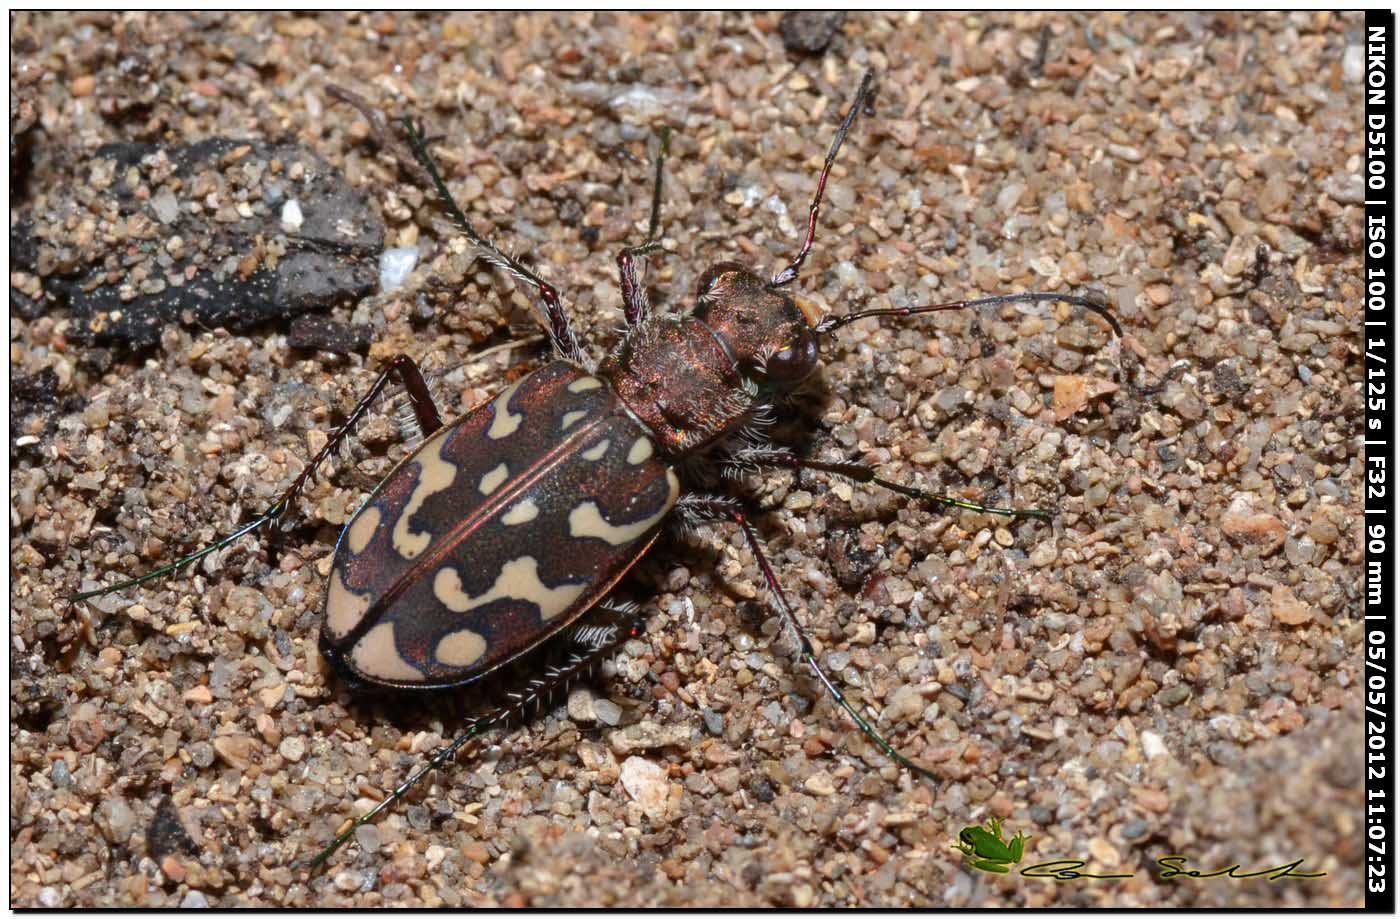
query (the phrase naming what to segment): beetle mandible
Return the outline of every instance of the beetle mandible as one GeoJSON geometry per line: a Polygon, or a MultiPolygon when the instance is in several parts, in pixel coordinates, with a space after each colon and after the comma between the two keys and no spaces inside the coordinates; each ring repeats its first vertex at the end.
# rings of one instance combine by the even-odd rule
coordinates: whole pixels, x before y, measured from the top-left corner
{"type": "MultiPolygon", "coordinates": [[[[797,643],[799,657],[866,736],[899,764],[932,780],[935,775],[900,753],[866,721],[828,676],[762,548],[747,502],[728,495],[682,488],[688,465],[701,464],[723,471],[780,468],[826,472],[938,504],[1009,516],[1048,517],[1046,510],[987,507],[884,479],[873,465],[808,460],[773,444],[765,435],[775,402],[807,379],[818,368],[821,338],[860,318],[913,315],[1030,302],[1062,301],[1094,311],[1120,333],[1116,320],[1098,298],[1053,293],[1022,293],[929,305],[863,310],[826,318],[790,291],[813,247],[827,178],[855,118],[872,100],[873,75],[867,71],[829,147],[808,212],[806,235],[794,259],[767,279],[738,262],[719,261],[699,275],[694,308],[684,316],[652,315],[638,260],[659,249],[658,223],[666,134],[660,137],[648,240],[617,255],[627,334],[601,362],[593,363],[580,347],[557,289],[479,234],[456,204],[413,120],[401,119],[412,157],[400,156],[401,166],[436,191],[440,203],[483,260],[534,290],[556,358],[451,423],[443,422],[424,377],[411,357],[398,355],[273,506],[225,538],[138,578],[78,594],[74,600],[105,594],[171,573],[284,516],[312,474],[350,433],[391,381],[403,386],[425,440],[378,484],[341,532],[325,592],[320,650],[351,688],[441,690],[472,684],[555,637],[572,642],[574,654],[516,696],[516,703],[474,720],[374,808],[351,823],[310,864],[320,865],[361,826],[455,756],[466,743],[584,672],[628,635],[629,612],[608,599],[612,588],[653,544],[673,514],[686,523],[727,522],[739,527],[766,583],[770,601],[797,643]],[[582,618],[594,610],[602,625],[582,618]]],[[[332,94],[355,105],[380,129],[379,115],[355,94],[333,88],[332,94]]]]}

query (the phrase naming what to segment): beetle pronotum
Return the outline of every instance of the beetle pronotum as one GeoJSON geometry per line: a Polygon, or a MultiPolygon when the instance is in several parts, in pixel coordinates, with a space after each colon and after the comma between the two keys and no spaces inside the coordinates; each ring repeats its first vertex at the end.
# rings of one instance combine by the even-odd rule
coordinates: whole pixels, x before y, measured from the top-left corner
{"type": "MultiPolygon", "coordinates": [[[[805,238],[793,259],[767,280],[737,262],[719,261],[700,274],[693,311],[683,316],[652,316],[645,287],[637,279],[637,261],[657,249],[665,134],[658,154],[648,239],[617,256],[627,332],[601,363],[583,353],[556,288],[480,235],[455,202],[414,122],[401,122],[412,154],[400,156],[401,166],[437,193],[441,205],[484,260],[534,290],[557,358],[446,425],[416,364],[398,355],[275,504],[231,535],[140,577],[77,595],[76,600],[106,594],[170,573],[282,517],[316,469],[349,434],[392,380],[403,385],[425,440],[374,489],[341,533],[326,589],[320,649],[350,686],[418,691],[471,685],[548,640],[571,642],[573,655],[518,692],[513,703],[471,722],[370,811],[350,823],[310,864],[319,866],[362,825],[456,755],[464,744],[580,675],[625,637],[629,612],[607,599],[614,585],[655,542],[665,522],[677,511],[683,523],[727,522],[739,527],[766,583],[770,602],[798,644],[798,655],[867,737],[900,765],[931,779],[934,774],[901,754],[857,711],[827,674],[762,548],[746,501],[729,495],[683,489],[687,466],[699,462],[722,471],[780,468],[830,473],[945,506],[1010,516],[1049,517],[1045,510],[989,507],[893,482],[865,463],[811,461],[773,444],[765,432],[775,402],[817,370],[820,339],[863,317],[901,317],[1019,303],[1061,301],[1092,310],[1120,330],[1104,304],[1094,298],[1053,293],[1022,293],[929,305],[862,310],[824,319],[789,291],[812,250],[827,178],[853,122],[872,97],[872,75],[867,72],[830,145],[809,210],[805,238]]],[[[383,135],[382,117],[350,92],[334,93],[359,107],[383,135]]]]}

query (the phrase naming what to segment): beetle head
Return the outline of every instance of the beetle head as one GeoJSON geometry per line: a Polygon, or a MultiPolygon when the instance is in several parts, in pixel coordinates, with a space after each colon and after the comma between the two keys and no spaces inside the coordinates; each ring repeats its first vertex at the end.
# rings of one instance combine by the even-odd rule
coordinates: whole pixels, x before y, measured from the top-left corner
{"type": "Polygon", "coordinates": [[[761,278],[739,263],[726,261],[714,264],[703,272],[697,284],[697,302],[693,315],[707,325],[734,356],[745,376],[778,388],[790,388],[802,382],[816,369],[819,353],[814,326],[817,319],[816,311],[797,298],[761,278]]]}

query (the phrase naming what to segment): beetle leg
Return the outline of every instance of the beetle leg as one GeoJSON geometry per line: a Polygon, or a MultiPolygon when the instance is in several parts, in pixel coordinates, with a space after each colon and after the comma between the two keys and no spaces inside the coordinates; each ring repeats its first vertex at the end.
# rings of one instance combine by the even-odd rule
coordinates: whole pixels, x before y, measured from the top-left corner
{"type": "Polygon", "coordinates": [[[879,477],[877,467],[853,462],[826,462],[807,459],[779,449],[751,449],[736,454],[729,462],[733,467],[762,467],[800,470],[807,469],[832,473],[863,483],[871,483],[908,497],[929,501],[945,506],[1010,517],[1029,517],[1046,520],[1052,519],[1052,511],[1038,508],[1025,509],[988,506],[931,492],[911,486],[898,483],[879,477]]]}
{"type": "Polygon", "coordinates": [[[406,117],[398,119],[407,139],[408,151],[386,128],[384,114],[356,93],[337,86],[330,86],[327,91],[334,97],[355,107],[367,121],[378,143],[393,153],[401,168],[420,186],[430,187],[437,193],[441,205],[456,226],[477,249],[478,257],[535,290],[540,299],[548,321],[546,329],[560,357],[583,364],[585,360],[561,302],[557,289],[479,234],[455,201],[427,147],[428,141],[419,124],[406,117]]]}
{"type": "Polygon", "coordinates": [[[76,601],[102,596],[170,574],[234,542],[241,537],[281,518],[319,466],[347,437],[391,380],[396,379],[404,386],[417,419],[425,437],[441,428],[442,422],[427,385],[416,363],[407,355],[397,355],[322,448],[301,471],[282,495],[273,505],[237,530],[190,554],[133,579],[73,595],[70,599],[76,601]]]}
{"type": "Polygon", "coordinates": [[[645,242],[640,245],[623,249],[617,256],[617,261],[624,304],[625,321],[629,328],[635,328],[646,319],[649,311],[649,302],[646,288],[638,280],[635,260],[662,249],[659,239],[659,220],[662,192],[663,165],[669,151],[669,127],[663,126],[660,130],[659,147],[656,159],[649,226],[645,242]]]}
{"type": "Polygon", "coordinates": [[[478,250],[478,256],[494,267],[535,290],[540,300],[548,322],[546,329],[556,350],[561,357],[582,364],[586,361],[556,288],[478,233],[455,201],[427,148],[426,140],[420,127],[410,119],[404,117],[401,121],[414,154],[438,195],[441,204],[456,225],[478,250]]]}
{"type": "Polygon", "coordinates": [[[543,676],[533,679],[519,692],[511,693],[509,702],[486,715],[476,718],[450,743],[443,746],[376,805],[336,835],[334,839],[305,865],[312,874],[362,826],[399,800],[432,772],[451,762],[466,744],[490,730],[504,726],[513,720],[521,718],[539,703],[588,673],[599,661],[623,642],[640,634],[636,607],[630,604],[594,607],[589,619],[600,618],[608,621],[601,623],[591,621],[565,632],[562,639],[577,647],[563,664],[547,668],[543,676]]]}
{"type": "Polygon", "coordinates": [[[693,519],[727,520],[739,526],[764,577],[772,603],[786,626],[798,638],[800,658],[809,666],[836,703],[843,708],[865,735],[888,756],[907,769],[933,781],[939,780],[935,774],[904,756],[864,719],[822,668],[810,639],[798,620],[767,558],[758,535],[740,502],[725,496],[692,495],[682,499],[683,507],[678,504],[679,509],[693,519]]]}

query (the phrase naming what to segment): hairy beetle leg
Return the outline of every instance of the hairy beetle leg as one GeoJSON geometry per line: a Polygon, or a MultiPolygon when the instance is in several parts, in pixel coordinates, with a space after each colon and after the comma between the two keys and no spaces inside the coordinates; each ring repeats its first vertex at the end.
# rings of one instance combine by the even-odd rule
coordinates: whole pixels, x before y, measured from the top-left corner
{"type": "Polygon", "coordinates": [[[586,621],[553,640],[573,645],[574,649],[564,664],[546,669],[544,676],[533,679],[519,692],[511,693],[511,701],[487,715],[474,719],[452,742],[441,747],[383,799],[337,834],[331,842],[305,864],[306,871],[314,873],[363,826],[394,804],[431,773],[452,761],[466,744],[490,730],[504,726],[512,720],[524,717],[526,713],[588,674],[599,661],[622,643],[640,633],[638,610],[633,604],[599,605],[587,614],[586,621]]]}
{"type": "Polygon", "coordinates": [[[409,117],[396,118],[403,131],[408,146],[386,130],[386,115],[367,100],[352,91],[331,85],[327,91],[334,97],[356,108],[369,124],[377,142],[392,152],[402,170],[416,183],[435,192],[441,205],[456,226],[477,249],[478,257],[536,291],[541,301],[548,323],[546,329],[558,354],[568,360],[584,363],[584,357],[556,289],[542,278],[479,234],[454,199],[428,149],[428,140],[419,124],[409,117]]]}
{"type": "Polygon", "coordinates": [[[684,498],[682,512],[697,520],[727,521],[739,526],[762,573],[772,602],[786,626],[799,639],[799,657],[808,665],[836,703],[849,715],[863,734],[889,757],[905,768],[932,781],[939,781],[934,773],[904,756],[860,714],[822,668],[810,639],[798,620],[768,560],[757,533],[746,512],[737,500],[721,496],[696,496],[684,498]]]}
{"type": "Polygon", "coordinates": [[[649,303],[646,287],[638,281],[635,259],[643,257],[661,249],[659,238],[659,222],[662,192],[663,166],[669,152],[670,127],[664,126],[659,131],[658,152],[656,158],[649,226],[645,242],[637,246],[623,249],[617,256],[617,262],[623,299],[625,320],[628,328],[636,328],[648,317],[649,303]]]}
{"type": "Polygon", "coordinates": [[[235,531],[196,551],[133,579],[71,595],[70,600],[79,601],[105,595],[173,573],[194,562],[231,544],[243,536],[279,519],[290,509],[297,496],[320,465],[349,435],[390,381],[397,379],[406,390],[416,418],[424,436],[428,436],[442,427],[442,421],[425,380],[416,363],[407,355],[397,355],[360,400],[345,421],[331,436],[323,447],[302,470],[278,500],[255,518],[235,531]]]}
{"type": "Polygon", "coordinates": [[[1033,507],[1028,509],[988,506],[927,491],[919,488],[894,482],[880,477],[876,466],[852,462],[826,462],[802,458],[783,450],[746,450],[736,455],[731,463],[737,467],[765,467],[798,470],[807,469],[839,475],[857,482],[874,484],[910,498],[929,501],[944,506],[1009,517],[1027,517],[1045,520],[1052,519],[1052,511],[1033,507]]]}
{"type": "Polygon", "coordinates": [[[565,359],[585,364],[585,358],[556,288],[478,233],[454,199],[427,147],[427,142],[420,125],[407,117],[399,119],[417,162],[426,173],[442,205],[458,228],[478,250],[478,256],[494,267],[535,290],[540,300],[548,323],[546,329],[558,354],[565,359]]]}

